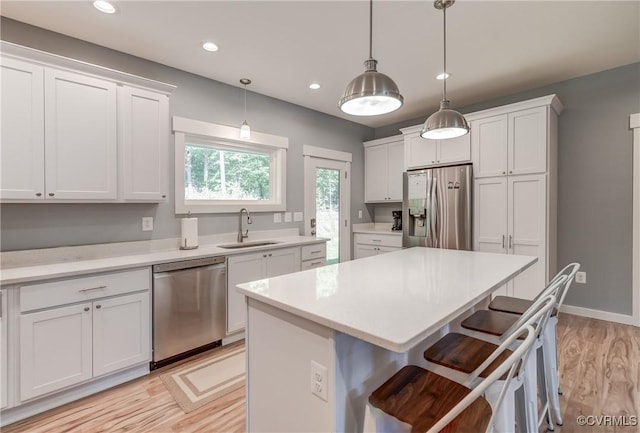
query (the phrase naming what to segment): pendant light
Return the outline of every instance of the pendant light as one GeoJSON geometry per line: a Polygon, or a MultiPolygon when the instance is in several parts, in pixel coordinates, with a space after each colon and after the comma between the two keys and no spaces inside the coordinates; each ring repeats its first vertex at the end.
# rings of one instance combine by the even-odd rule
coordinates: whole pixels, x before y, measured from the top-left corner
{"type": "Polygon", "coordinates": [[[365,68],[365,72],[352,80],[348,85],[343,95],[338,104],[339,108],[345,113],[358,116],[368,116],[385,114],[396,110],[402,106],[403,102],[403,98],[396,84],[391,78],[384,74],[377,72],[376,67],[378,62],[372,56],[372,32],[373,20],[372,18],[373,0],[370,0],[370,21],[369,44],[369,58],[364,62],[365,68]]]}
{"type": "Polygon", "coordinates": [[[240,128],[240,138],[243,139],[247,139],[247,140],[251,138],[251,130],[246,120],[246,103],[247,91],[246,86],[251,84],[251,80],[246,78],[242,78],[244,79],[240,79],[240,83],[244,85],[244,120],[240,128]]]}
{"type": "MultiPolygon", "coordinates": [[[[429,139],[443,139],[459,137],[468,133],[470,129],[466,120],[462,114],[454,110],[450,109],[450,102],[447,98],[446,93],[446,87],[447,77],[443,81],[443,99],[440,104],[440,109],[426,120],[420,133],[421,137],[429,139]]],[[[443,31],[444,35],[444,69],[443,73],[447,74],[446,63],[446,9],[452,6],[456,0],[437,0],[433,3],[435,8],[443,11],[444,23],[443,31]]]]}

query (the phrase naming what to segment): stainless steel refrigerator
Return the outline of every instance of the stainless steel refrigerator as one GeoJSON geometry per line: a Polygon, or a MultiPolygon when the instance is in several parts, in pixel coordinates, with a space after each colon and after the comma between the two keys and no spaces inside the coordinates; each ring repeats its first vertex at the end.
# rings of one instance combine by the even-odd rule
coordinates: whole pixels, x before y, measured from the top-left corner
{"type": "Polygon", "coordinates": [[[450,249],[471,250],[472,241],[471,234],[471,225],[472,164],[406,171],[403,176],[403,247],[421,246],[450,249]]]}

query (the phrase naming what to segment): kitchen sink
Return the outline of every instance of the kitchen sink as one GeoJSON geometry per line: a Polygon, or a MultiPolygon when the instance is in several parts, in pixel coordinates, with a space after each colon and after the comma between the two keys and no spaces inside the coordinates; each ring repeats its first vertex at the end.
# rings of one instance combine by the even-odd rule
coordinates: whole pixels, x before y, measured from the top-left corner
{"type": "Polygon", "coordinates": [[[254,247],[261,246],[272,245],[280,243],[279,241],[272,241],[266,240],[264,241],[255,241],[238,243],[219,245],[217,247],[225,249],[234,249],[254,247]]]}

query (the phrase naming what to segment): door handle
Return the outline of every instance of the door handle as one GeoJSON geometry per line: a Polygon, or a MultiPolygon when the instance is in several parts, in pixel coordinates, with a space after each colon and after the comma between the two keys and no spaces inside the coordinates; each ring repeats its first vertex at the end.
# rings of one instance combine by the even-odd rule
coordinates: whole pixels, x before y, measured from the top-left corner
{"type": "Polygon", "coordinates": [[[502,247],[504,250],[505,246],[505,235],[502,235],[502,247]]]}
{"type": "Polygon", "coordinates": [[[509,235],[509,249],[512,249],[513,248],[512,241],[512,235],[509,235]]]}
{"type": "Polygon", "coordinates": [[[312,230],[311,231],[311,235],[316,235],[316,229],[315,231],[316,225],[316,218],[311,218],[310,221],[310,226],[312,230]]]}

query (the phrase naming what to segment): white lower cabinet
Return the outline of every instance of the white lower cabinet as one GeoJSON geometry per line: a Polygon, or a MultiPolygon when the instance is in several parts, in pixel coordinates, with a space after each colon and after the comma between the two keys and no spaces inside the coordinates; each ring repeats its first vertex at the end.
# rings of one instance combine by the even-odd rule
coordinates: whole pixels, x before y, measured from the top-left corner
{"type": "Polygon", "coordinates": [[[128,366],[144,362],[150,358],[150,307],[149,296],[146,292],[93,302],[93,376],[98,376],[119,370],[128,366]]]}
{"type": "Polygon", "coordinates": [[[92,341],[91,304],[81,304],[21,315],[20,320],[20,400],[24,401],[63,388],[80,383],[92,377],[92,341]]]}
{"type": "Polygon", "coordinates": [[[538,261],[507,284],[493,293],[496,295],[506,295],[529,299],[533,299],[545,286],[548,266],[548,259],[547,188],[546,175],[537,175],[507,176],[475,179],[475,190],[474,250],[486,252],[536,256],[538,261]]]}
{"type": "Polygon", "coordinates": [[[246,312],[244,296],[237,292],[236,285],[247,282],[300,271],[301,267],[301,251],[299,247],[272,250],[263,252],[231,256],[227,260],[227,273],[228,277],[227,292],[227,335],[244,330],[246,321],[246,312]]]}
{"type": "Polygon", "coordinates": [[[87,381],[97,377],[149,361],[151,353],[150,312],[150,270],[145,269],[90,276],[20,287],[19,346],[19,357],[20,373],[18,400],[22,402],[87,381]]]}
{"type": "Polygon", "coordinates": [[[0,408],[5,408],[8,404],[8,344],[7,313],[7,290],[3,288],[4,289],[0,289],[0,408]]]}
{"type": "Polygon", "coordinates": [[[358,259],[377,255],[390,252],[397,251],[402,249],[402,237],[397,235],[383,234],[356,233],[354,236],[354,259],[358,259]]]}

